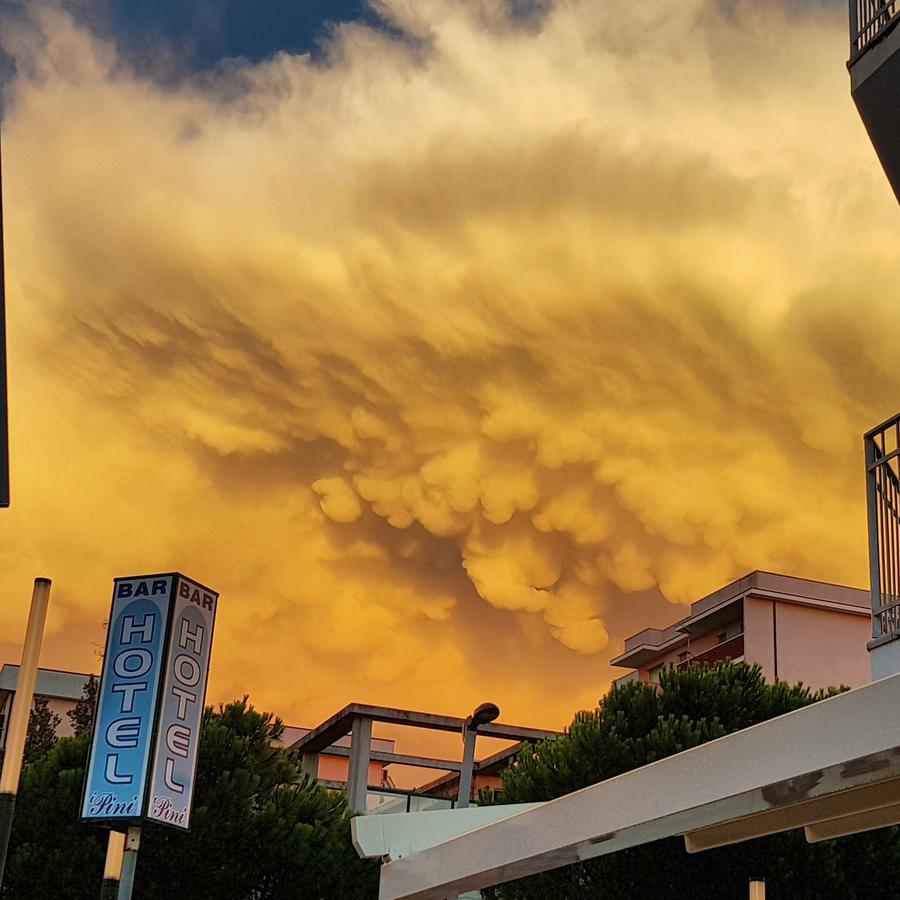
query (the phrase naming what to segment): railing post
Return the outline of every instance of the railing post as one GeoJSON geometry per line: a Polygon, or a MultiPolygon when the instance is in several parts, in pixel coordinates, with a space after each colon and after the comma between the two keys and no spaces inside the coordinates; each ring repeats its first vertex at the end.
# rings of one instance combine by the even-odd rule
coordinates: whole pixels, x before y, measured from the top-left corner
{"type": "Polygon", "coordinates": [[[858,5],[859,0],[849,0],[850,36],[850,59],[852,61],[856,53],[858,40],[859,30],[858,5]]]}
{"type": "Polygon", "coordinates": [[[869,561],[873,638],[881,637],[882,631],[880,616],[878,612],[881,606],[881,589],[880,578],[877,497],[877,452],[874,436],[864,437],[865,447],[866,479],[866,495],[869,561]]]}

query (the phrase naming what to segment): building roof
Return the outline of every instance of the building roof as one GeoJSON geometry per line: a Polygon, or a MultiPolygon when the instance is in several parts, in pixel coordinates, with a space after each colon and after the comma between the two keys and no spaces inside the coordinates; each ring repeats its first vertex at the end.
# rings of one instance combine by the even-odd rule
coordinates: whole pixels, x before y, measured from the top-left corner
{"type": "MultiPolygon", "coordinates": [[[[39,668],[37,674],[35,685],[34,694],[46,697],[62,699],[79,700],[82,696],[85,685],[91,676],[85,673],[79,673],[60,670],[39,668]]],[[[15,692],[18,682],[20,666],[6,663],[0,667],[0,692],[15,692]]]]}
{"type": "Polygon", "coordinates": [[[706,633],[739,615],[744,597],[751,596],[843,612],[856,615],[871,615],[871,601],[869,592],[865,590],[762,571],[754,571],[691,604],[691,611],[689,615],[665,629],[647,628],[626,639],[623,653],[611,660],[609,664],[629,668],[638,668],[664,653],[686,644],[690,637],[706,633]]]}

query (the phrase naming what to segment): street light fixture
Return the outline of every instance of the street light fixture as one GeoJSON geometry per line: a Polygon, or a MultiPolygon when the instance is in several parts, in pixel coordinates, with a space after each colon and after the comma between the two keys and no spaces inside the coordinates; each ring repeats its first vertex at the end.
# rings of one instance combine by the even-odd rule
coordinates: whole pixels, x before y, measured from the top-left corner
{"type": "Polygon", "coordinates": [[[497,719],[500,714],[500,708],[495,704],[488,701],[479,705],[465,721],[463,728],[464,753],[458,791],[457,808],[465,808],[469,806],[473,780],[475,753],[475,746],[478,728],[497,719]]]}

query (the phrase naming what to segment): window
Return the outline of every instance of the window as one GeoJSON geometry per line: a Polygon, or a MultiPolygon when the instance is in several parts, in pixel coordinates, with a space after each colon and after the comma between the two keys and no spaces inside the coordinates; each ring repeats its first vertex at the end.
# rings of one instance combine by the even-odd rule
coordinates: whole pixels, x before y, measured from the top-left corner
{"type": "Polygon", "coordinates": [[[663,669],[663,665],[659,665],[650,669],[649,676],[650,683],[655,684],[659,683],[660,674],[663,669]]]}
{"type": "Polygon", "coordinates": [[[717,634],[717,643],[720,644],[726,641],[727,637],[727,633],[728,632],[724,631],[717,634]]]}
{"type": "Polygon", "coordinates": [[[690,655],[688,651],[683,651],[678,654],[678,658],[679,662],[683,662],[687,660],[690,655]]]}

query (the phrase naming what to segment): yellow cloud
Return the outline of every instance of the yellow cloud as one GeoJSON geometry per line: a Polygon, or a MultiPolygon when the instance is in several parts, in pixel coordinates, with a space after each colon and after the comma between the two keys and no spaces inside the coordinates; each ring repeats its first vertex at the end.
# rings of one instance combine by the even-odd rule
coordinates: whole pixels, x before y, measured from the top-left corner
{"type": "MultiPolygon", "coordinates": [[[[54,5],[35,4],[24,21],[3,22],[1,43],[17,62],[4,120],[14,505],[0,520],[0,613],[6,634],[21,630],[29,578],[50,572],[67,613],[50,630],[103,621],[112,576],[178,567],[223,591],[212,686],[218,698],[252,690],[260,701],[308,723],[350,699],[461,710],[490,694],[510,717],[558,724],[605,688],[605,660],[635,621],[634,603],[660,614],[659,597],[682,604],[755,567],[860,584],[866,575],[858,434],[896,409],[900,379],[893,361],[900,311],[890,291],[900,273],[892,227],[899,212],[848,98],[845,22],[839,10],[786,13],[772,3],[693,0],[662,9],[633,3],[559,0],[523,21],[498,0],[380,0],[374,7],[396,31],[355,24],[338,27],[322,61],[284,54],[257,65],[235,64],[207,80],[157,86],[54,5]]],[[[71,647],[56,664],[88,666],[91,648],[71,647]]]]}

